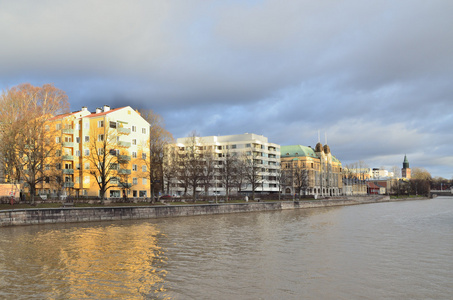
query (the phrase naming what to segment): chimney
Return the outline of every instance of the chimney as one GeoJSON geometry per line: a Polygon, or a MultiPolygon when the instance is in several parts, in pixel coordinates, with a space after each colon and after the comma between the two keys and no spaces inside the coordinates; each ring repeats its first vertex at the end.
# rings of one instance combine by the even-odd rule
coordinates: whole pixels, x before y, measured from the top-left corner
{"type": "Polygon", "coordinates": [[[110,106],[106,105],[104,105],[103,110],[105,112],[106,112],[110,110],[110,106]]]}
{"type": "Polygon", "coordinates": [[[81,110],[82,111],[88,111],[86,106],[83,106],[81,110]]]}
{"type": "Polygon", "coordinates": [[[96,114],[99,113],[103,112],[102,111],[102,109],[100,108],[96,108],[96,114]]]}

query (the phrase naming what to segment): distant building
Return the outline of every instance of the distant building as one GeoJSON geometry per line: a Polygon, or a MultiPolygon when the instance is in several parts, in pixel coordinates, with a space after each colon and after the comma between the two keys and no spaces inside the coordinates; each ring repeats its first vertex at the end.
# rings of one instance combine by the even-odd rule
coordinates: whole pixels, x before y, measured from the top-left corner
{"type": "Polygon", "coordinates": [[[411,179],[411,169],[409,167],[409,163],[407,159],[407,157],[405,154],[404,158],[402,172],[402,178],[411,179]]]}
{"type": "Polygon", "coordinates": [[[379,179],[391,177],[394,177],[394,173],[384,169],[377,168],[373,168],[372,173],[372,177],[375,179],[379,179]]]}
{"type": "Polygon", "coordinates": [[[315,149],[305,146],[298,145],[284,146],[281,147],[281,158],[282,172],[286,173],[285,177],[288,179],[282,188],[283,194],[292,194],[297,193],[297,186],[294,181],[295,173],[298,170],[305,170],[307,179],[304,189],[307,195],[326,196],[334,196],[341,195],[343,186],[342,179],[342,167],[341,163],[336,157],[332,155],[329,146],[317,143],[315,149]]]}

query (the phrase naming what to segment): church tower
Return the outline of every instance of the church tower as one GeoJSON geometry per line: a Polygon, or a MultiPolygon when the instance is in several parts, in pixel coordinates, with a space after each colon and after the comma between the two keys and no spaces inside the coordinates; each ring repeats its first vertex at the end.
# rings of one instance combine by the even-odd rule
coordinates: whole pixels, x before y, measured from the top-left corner
{"type": "Polygon", "coordinates": [[[409,163],[407,159],[406,155],[404,156],[403,167],[401,171],[402,175],[402,178],[410,179],[411,177],[411,169],[409,167],[409,163]]]}

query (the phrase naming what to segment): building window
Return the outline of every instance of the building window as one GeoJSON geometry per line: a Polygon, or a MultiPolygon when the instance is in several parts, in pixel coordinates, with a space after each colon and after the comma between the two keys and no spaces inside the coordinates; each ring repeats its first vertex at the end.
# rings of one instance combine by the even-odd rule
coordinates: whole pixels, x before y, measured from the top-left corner
{"type": "Polygon", "coordinates": [[[60,137],[56,137],[56,143],[61,143],[61,138],[60,137]]]}
{"type": "Polygon", "coordinates": [[[145,185],[147,184],[147,178],[142,178],[142,184],[145,185]]]}
{"type": "Polygon", "coordinates": [[[85,142],[89,142],[90,140],[89,136],[85,136],[85,142]]]}
{"type": "Polygon", "coordinates": [[[75,152],[75,156],[80,157],[78,156],[82,156],[79,154],[81,154],[80,150],[76,150],[75,152]]]}
{"type": "Polygon", "coordinates": [[[146,172],[147,167],[145,166],[147,165],[143,165],[142,168],[142,172],[146,172]]]}
{"type": "Polygon", "coordinates": [[[80,143],[80,137],[76,137],[75,141],[77,142],[75,143],[80,143]]]}
{"type": "Polygon", "coordinates": [[[104,135],[103,134],[99,134],[98,137],[98,141],[102,142],[103,140],[104,142],[104,135]]]}
{"type": "Polygon", "coordinates": [[[116,129],[117,127],[117,123],[112,121],[109,122],[110,128],[112,128],[116,129]]]}
{"type": "Polygon", "coordinates": [[[146,134],[146,128],[142,128],[142,134],[146,134]]]}
{"type": "Polygon", "coordinates": [[[80,130],[81,128],[80,123],[76,123],[78,124],[75,124],[75,128],[76,130],[80,130]]]}
{"type": "Polygon", "coordinates": [[[83,167],[87,170],[91,169],[90,168],[90,163],[85,163],[85,167],[83,167]]]}
{"type": "Polygon", "coordinates": [[[62,127],[61,124],[57,123],[59,124],[56,124],[56,130],[61,130],[62,127]]]}
{"type": "Polygon", "coordinates": [[[100,121],[98,121],[98,128],[100,128],[104,127],[104,121],[102,120],[100,121]]]}
{"type": "Polygon", "coordinates": [[[146,161],[147,154],[146,153],[142,153],[142,159],[145,159],[146,161]]]}
{"type": "Polygon", "coordinates": [[[251,144],[246,144],[246,147],[251,147],[251,144]]]}
{"type": "Polygon", "coordinates": [[[81,169],[81,164],[79,163],[76,164],[76,169],[79,170],[81,169]]]}
{"type": "Polygon", "coordinates": [[[132,158],[137,158],[137,152],[132,152],[132,158]]]}
{"type": "Polygon", "coordinates": [[[136,145],[137,144],[137,140],[136,139],[132,139],[132,145],[136,145]]]}
{"type": "Polygon", "coordinates": [[[110,190],[110,197],[113,198],[120,198],[120,191],[118,190],[110,190]]]}
{"type": "Polygon", "coordinates": [[[147,195],[146,191],[139,191],[139,197],[141,197],[142,198],[147,196],[147,195]]]}
{"type": "Polygon", "coordinates": [[[136,132],[136,126],[132,126],[132,132],[136,132]]]}
{"type": "Polygon", "coordinates": [[[137,185],[138,183],[138,179],[137,178],[133,178],[133,185],[137,185]]]}
{"type": "Polygon", "coordinates": [[[85,122],[87,123],[84,123],[84,127],[85,129],[89,129],[89,122],[85,122]]]}
{"type": "Polygon", "coordinates": [[[90,150],[89,149],[85,149],[84,152],[85,156],[89,156],[90,154],[90,150]]]}
{"type": "Polygon", "coordinates": [[[134,164],[132,166],[132,171],[137,171],[137,166],[138,165],[134,164]]]}

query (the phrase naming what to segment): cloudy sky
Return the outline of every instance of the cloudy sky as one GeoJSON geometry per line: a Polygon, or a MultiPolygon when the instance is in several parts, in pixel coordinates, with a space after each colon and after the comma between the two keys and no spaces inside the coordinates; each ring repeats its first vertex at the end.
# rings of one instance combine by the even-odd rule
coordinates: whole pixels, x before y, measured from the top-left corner
{"type": "Polygon", "coordinates": [[[452,179],[453,173],[453,1],[449,0],[362,0],[234,1],[177,0],[145,1],[44,1],[0,0],[0,88],[5,89],[26,82],[36,85],[51,83],[68,94],[73,112],[86,105],[91,111],[105,104],[115,107],[130,105],[135,108],[150,108],[164,117],[167,128],[175,137],[184,137],[195,129],[201,136],[238,134],[247,132],[265,135],[270,141],[284,145],[302,144],[314,146],[318,141],[318,133],[323,144],[327,141],[334,155],[345,164],[362,160],[371,167],[401,167],[406,153],[411,167],[424,167],[433,175],[452,179]]]}

